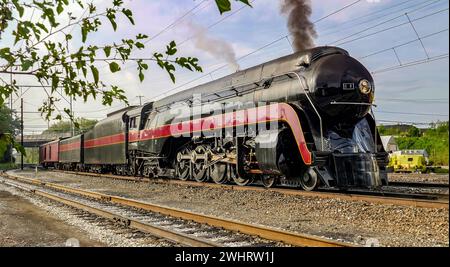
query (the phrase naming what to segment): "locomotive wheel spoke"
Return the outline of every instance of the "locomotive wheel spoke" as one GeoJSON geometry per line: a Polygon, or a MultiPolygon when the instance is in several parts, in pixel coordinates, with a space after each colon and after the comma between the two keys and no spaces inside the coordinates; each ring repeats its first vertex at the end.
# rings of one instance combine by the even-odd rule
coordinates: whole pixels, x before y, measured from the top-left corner
{"type": "Polygon", "coordinates": [[[227,168],[227,164],[223,163],[217,163],[213,165],[212,164],[210,171],[211,177],[214,182],[218,184],[222,184],[226,183],[227,179],[226,174],[227,168]]]}
{"type": "Polygon", "coordinates": [[[190,169],[190,161],[185,159],[182,159],[182,156],[186,155],[190,155],[191,151],[189,148],[186,148],[184,149],[178,153],[177,157],[176,168],[176,172],[180,180],[184,180],[184,181],[189,179],[190,169]]]}
{"type": "Polygon", "coordinates": [[[207,149],[203,146],[198,146],[195,150],[195,152],[197,156],[194,158],[197,158],[193,164],[193,171],[192,169],[194,179],[199,182],[204,182],[208,180],[207,169],[204,168],[206,162],[205,161],[205,160],[201,158],[204,157],[206,153],[207,149]]]}

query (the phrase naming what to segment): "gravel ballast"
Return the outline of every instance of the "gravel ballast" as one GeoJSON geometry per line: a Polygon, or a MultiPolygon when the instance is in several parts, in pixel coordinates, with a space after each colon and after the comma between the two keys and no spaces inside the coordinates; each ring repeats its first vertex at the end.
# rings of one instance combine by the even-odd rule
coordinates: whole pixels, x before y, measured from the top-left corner
{"type": "Polygon", "coordinates": [[[368,203],[361,201],[347,201],[335,199],[325,199],[314,197],[294,196],[271,192],[238,191],[219,188],[200,187],[163,183],[143,183],[93,177],[55,172],[39,171],[37,175],[32,171],[25,171],[15,173],[22,176],[103,193],[130,198],[215,216],[274,227],[304,233],[328,237],[363,244],[368,240],[376,245],[385,246],[449,246],[449,240],[448,234],[449,224],[448,209],[433,209],[368,203]]]}
{"type": "MultiPolygon", "coordinates": [[[[64,236],[69,235],[70,239],[77,240],[83,238],[79,244],[83,246],[100,246],[123,247],[150,247],[173,246],[174,244],[150,235],[128,228],[117,225],[105,219],[84,212],[46,199],[0,183],[0,191],[6,192],[18,198],[31,203],[47,213],[47,216],[53,217],[61,222],[57,227],[48,228],[44,231],[36,231],[33,235],[29,234],[26,239],[19,243],[4,243],[0,242],[0,245],[13,246],[67,246],[67,244],[59,240],[58,236],[54,237],[53,233],[64,225],[68,225],[76,230],[65,232],[64,236]],[[50,241],[42,242],[43,238],[53,234],[50,241]],[[88,239],[84,236],[88,235],[88,239]],[[77,233],[77,231],[82,233],[84,234],[77,233]],[[72,233],[71,237],[69,233],[72,233]]],[[[44,222],[41,217],[30,221],[32,223],[41,224],[44,222]]],[[[17,235],[16,231],[28,231],[20,226],[12,233],[3,233],[17,235]]]]}
{"type": "Polygon", "coordinates": [[[434,173],[428,174],[406,173],[393,173],[389,174],[389,181],[398,182],[410,182],[429,183],[449,184],[449,174],[432,174],[434,173]]]}

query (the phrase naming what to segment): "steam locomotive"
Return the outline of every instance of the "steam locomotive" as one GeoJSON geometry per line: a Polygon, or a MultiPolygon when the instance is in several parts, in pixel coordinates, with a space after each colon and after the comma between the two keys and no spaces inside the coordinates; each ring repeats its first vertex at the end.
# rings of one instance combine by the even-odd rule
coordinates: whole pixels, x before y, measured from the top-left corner
{"type": "Polygon", "coordinates": [[[375,92],[374,81],[367,69],[343,49],[335,47],[318,47],[280,58],[140,106],[128,107],[109,114],[92,129],[80,135],[47,143],[40,147],[40,162],[45,167],[53,167],[61,169],[149,177],[165,177],[202,182],[233,183],[243,186],[256,182],[268,187],[281,184],[311,190],[321,187],[346,189],[351,188],[373,188],[388,184],[386,169],[389,157],[383,147],[371,109],[375,92]]]}

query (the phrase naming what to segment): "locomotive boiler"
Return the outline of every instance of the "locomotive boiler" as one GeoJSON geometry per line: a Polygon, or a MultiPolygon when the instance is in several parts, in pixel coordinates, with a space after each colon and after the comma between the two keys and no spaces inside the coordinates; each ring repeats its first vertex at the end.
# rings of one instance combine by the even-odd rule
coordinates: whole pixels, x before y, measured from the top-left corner
{"type": "Polygon", "coordinates": [[[371,110],[375,90],[374,81],[367,69],[344,50],[336,47],[318,47],[277,59],[137,107],[129,107],[111,114],[92,129],[81,136],[66,140],[59,146],[60,158],[65,160],[54,165],[59,168],[153,177],[164,176],[184,180],[209,181],[242,185],[259,182],[268,187],[278,184],[300,187],[306,190],[313,190],[320,186],[332,188],[375,187],[388,184],[386,170],[388,158],[376,129],[375,119],[371,110]],[[67,161],[68,153],[75,154],[72,162],[67,161]]]}

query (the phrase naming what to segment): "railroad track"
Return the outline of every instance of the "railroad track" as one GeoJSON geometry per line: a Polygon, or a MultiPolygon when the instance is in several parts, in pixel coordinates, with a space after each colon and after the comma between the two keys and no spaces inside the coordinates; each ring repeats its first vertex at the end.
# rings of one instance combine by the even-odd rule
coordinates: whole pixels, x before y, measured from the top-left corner
{"type": "Polygon", "coordinates": [[[406,187],[426,188],[444,188],[448,189],[449,188],[449,184],[437,183],[416,182],[389,182],[390,187],[391,186],[406,187]]]}
{"type": "Polygon", "coordinates": [[[5,184],[15,187],[45,198],[100,216],[129,227],[187,246],[207,247],[216,246],[275,246],[280,243],[295,246],[333,247],[342,247],[355,246],[354,244],[298,233],[284,231],[263,226],[249,224],[185,211],[125,198],[79,189],[64,186],[52,183],[48,183],[35,179],[23,177],[9,173],[1,174],[1,181],[5,184]]]}
{"type": "Polygon", "coordinates": [[[269,191],[289,195],[312,197],[340,199],[354,201],[363,201],[380,204],[387,204],[428,208],[439,208],[448,209],[449,205],[448,194],[417,193],[413,194],[393,192],[385,192],[361,190],[343,191],[306,191],[289,188],[266,188],[258,186],[247,186],[223,185],[212,183],[200,183],[193,181],[184,181],[172,179],[153,179],[114,175],[69,171],[60,171],[65,173],[72,174],[122,180],[142,182],[165,183],[202,187],[218,188],[227,190],[246,191],[254,191],[265,192],[269,191]]]}

